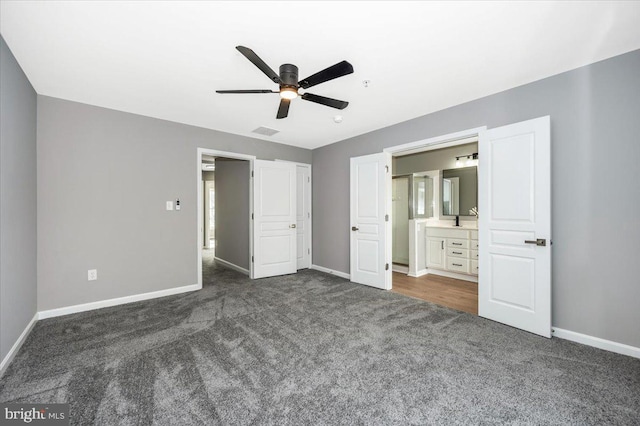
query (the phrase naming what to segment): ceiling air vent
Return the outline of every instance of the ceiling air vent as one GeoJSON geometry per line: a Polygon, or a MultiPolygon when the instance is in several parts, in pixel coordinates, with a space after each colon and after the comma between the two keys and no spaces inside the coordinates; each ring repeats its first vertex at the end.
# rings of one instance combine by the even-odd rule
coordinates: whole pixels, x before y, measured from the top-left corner
{"type": "Polygon", "coordinates": [[[253,130],[252,133],[260,134],[262,135],[271,136],[279,132],[278,130],[266,127],[261,126],[253,130]]]}

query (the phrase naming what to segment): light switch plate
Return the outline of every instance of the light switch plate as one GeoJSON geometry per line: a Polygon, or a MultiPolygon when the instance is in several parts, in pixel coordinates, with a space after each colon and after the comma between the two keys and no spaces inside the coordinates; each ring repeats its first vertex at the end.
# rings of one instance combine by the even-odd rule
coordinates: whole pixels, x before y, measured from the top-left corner
{"type": "Polygon", "coordinates": [[[166,204],[166,210],[168,211],[172,211],[173,209],[173,201],[167,201],[166,204]]]}

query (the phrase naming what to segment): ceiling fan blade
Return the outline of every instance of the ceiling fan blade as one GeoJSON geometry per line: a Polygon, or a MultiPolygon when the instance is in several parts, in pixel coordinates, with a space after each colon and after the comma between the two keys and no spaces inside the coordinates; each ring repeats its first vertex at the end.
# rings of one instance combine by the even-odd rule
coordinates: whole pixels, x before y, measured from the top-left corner
{"type": "Polygon", "coordinates": [[[343,109],[347,107],[349,103],[348,102],[330,98],[309,93],[306,93],[301,96],[302,99],[338,109],[343,109]]]}
{"type": "Polygon", "coordinates": [[[299,84],[300,87],[305,89],[330,80],[350,74],[354,72],[353,66],[347,61],[343,61],[310,76],[300,81],[299,84]]]}
{"type": "Polygon", "coordinates": [[[241,53],[257,67],[274,82],[280,84],[282,83],[278,74],[269,67],[254,51],[246,47],[242,46],[236,46],[236,49],[241,53]]]}
{"type": "Polygon", "coordinates": [[[288,112],[290,104],[290,100],[286,99],[281,99],[276,118],[279,119],[285,118],[288,116],[288,112]]]}
{"type": "Polygon", "coordinates": [[[256,90],[216,90],[216,93],[225,94],[246,94],[265,93],[279,93],[278,91],[274,91],[266,89],[260,89],[256,90]]]}

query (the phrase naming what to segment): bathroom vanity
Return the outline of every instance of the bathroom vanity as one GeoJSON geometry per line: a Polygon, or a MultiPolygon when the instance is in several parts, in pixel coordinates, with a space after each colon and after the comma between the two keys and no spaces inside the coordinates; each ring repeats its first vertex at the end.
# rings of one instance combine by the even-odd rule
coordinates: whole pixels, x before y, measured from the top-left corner
{"type": "Polygon", "coordinates": [[[476,222],[472,221],[463,222],[463,226],[459,227],[452,226],[446,221],[418,220],[410,220],[410,247],[409,276],[417,277],[430,273],[469,281],[477,282],[478,270],[478,232],[476,222]]]}
{"type": "Polygon", "coordinates": [[[426,240],[426,267],[429,269],[435,269],[464,274],[477,276],[478,272],[478,233],[477,229],[471,229],[435,226],[426,226],[425,238],[426,240]]]}

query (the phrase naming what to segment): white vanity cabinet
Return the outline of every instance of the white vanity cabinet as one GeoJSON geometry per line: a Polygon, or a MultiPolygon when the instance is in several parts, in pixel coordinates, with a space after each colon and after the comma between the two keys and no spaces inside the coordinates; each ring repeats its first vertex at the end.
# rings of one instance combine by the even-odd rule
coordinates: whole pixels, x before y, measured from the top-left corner
{"type": "Polygon", "coordinates": [[[439,237],[435,237],[427,236],[426,241],[427,241],[426,252],[426,264],[427,268],[436,268],[443,269],[446,267],[445,262],[445,249],[446,239],[439,237]]]}
{"type": "Polygon", "coordinates": [[[473,275],[478,275],[478,234],[477,230],[459,229],[448,227],[438,227],[426,226],[426,267],[436,269],[462,274],[473,275]]]}

